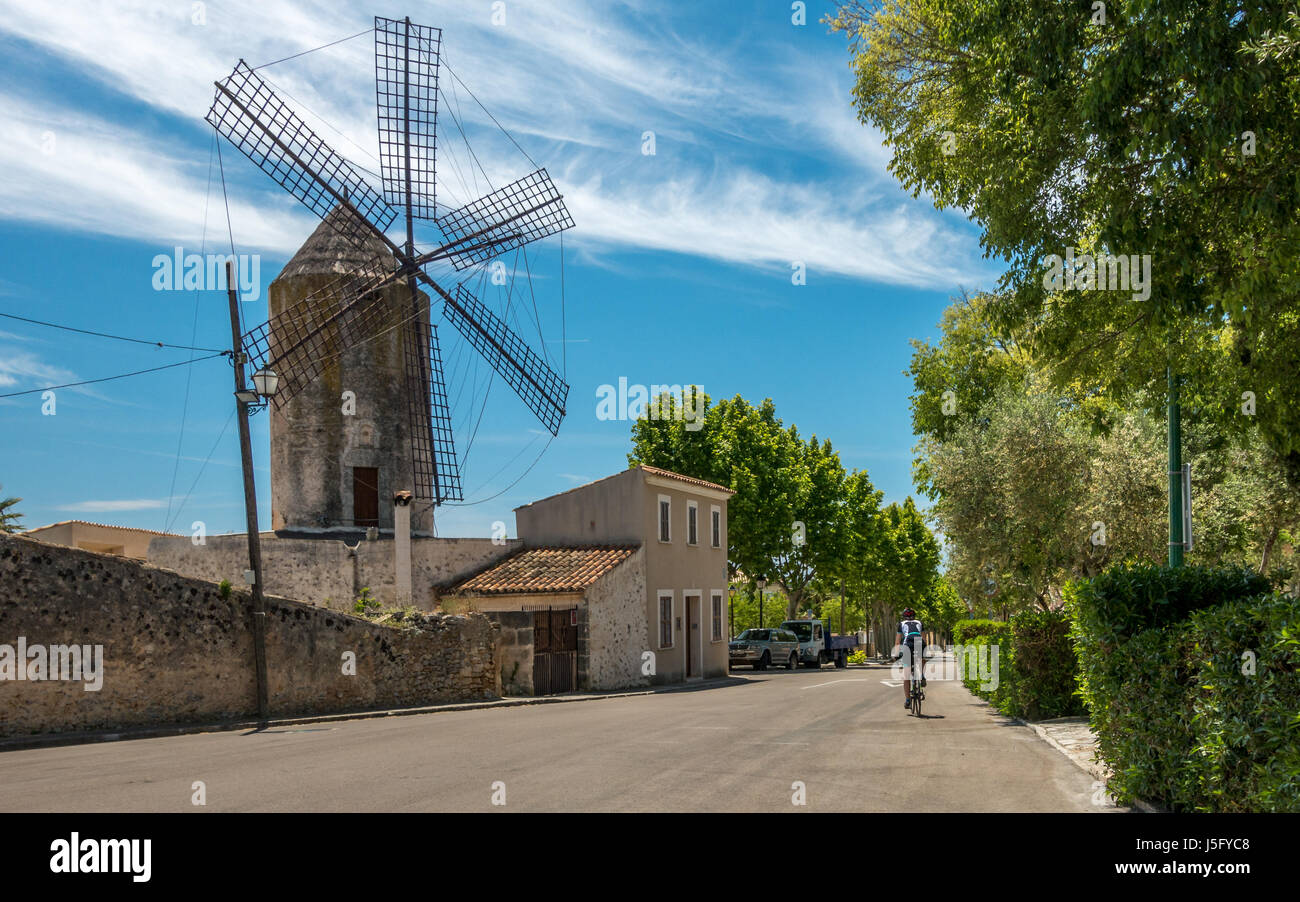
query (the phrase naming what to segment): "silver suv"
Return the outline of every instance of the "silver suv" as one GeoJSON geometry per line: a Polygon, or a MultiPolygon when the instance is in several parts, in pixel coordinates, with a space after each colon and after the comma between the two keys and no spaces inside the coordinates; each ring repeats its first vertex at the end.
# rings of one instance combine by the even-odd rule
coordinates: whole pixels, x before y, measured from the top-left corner
{"type": "Polygon", "coordinates": [[[774,664],[784,664],[788,670],[794,670],[798,664],[800,643],[797,636],[791,631],[780,628],[754,628],[746,630],[729,643],[729,660],[731,665],[748,664],[755,670],[763,670],[774,664]]]}

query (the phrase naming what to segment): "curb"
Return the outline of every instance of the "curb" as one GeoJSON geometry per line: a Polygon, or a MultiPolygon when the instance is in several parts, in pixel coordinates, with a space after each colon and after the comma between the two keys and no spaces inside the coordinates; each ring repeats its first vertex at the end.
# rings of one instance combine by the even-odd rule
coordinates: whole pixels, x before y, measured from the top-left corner
{"type": "MultiPolygon", "coordinates": [[[[1067,759],[1104,784],[1108,786],[1108,775],[1103,765],[1094,761],[1083,761],[1070,753],[1062,744],[1057,741],[1044,729],[1040,725],[1017,718],[1012,718],[1016,722],[1029,727],[1042,739],[1062,753],[1067,759]]],[[[1169,809],[1158,804],[1141,799],[1136,799],[1129,803],[1128,807],[1142,813],[1169,813],[1169,809]]]]}
{"type": "Polygon", "coordinates": [[[285,726],[456,712],[477,710],[606,700],[717,688],[734,682],[735,678],[727,676],[681,685],[635,690],[567,695],[503,698],[473,702],[296,716],[263,720],[245,719],[202,724],[171,725],[114,731],[97,731],[41,734],[33,736],[0,739],[0,752],[40,748],[157,738],[204,733],[244,730],[259,731],[285,726]]]}
{"type": "Polygon", "coordinates": [[[1099,781],[1107,782],[1107,775],[1103,766],[1099,762],[1081,760],[1071,753],[1068,749],[1055,739],[1043,728],[1038,724],[1018,718],[1013,718],[1016,722],[1029,727],[1042,739],[1055,748],[1064,755],[1072,762],[1099,781]]]}

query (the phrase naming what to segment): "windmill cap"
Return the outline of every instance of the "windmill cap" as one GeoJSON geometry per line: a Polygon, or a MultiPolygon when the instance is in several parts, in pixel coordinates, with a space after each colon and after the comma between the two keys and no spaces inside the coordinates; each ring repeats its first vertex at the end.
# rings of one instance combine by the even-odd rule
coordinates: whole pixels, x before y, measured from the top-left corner
{"type": "Polygon", "coordinates": [[[325,217],[281,271],[276,279],[308,275],[335,275],[359,271],[370,263],[378,255],[396,270],[396,262],[390,250],[351,209],[338,205],[325,217]],[[359,233],[366,237],[358,243],[352,236],[359,233]]]}

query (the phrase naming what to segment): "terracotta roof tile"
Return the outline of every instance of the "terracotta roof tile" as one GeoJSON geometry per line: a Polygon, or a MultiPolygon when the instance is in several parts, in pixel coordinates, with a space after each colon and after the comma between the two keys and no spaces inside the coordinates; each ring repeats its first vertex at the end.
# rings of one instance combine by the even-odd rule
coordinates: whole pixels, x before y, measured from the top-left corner
{"type": "Polygon", "coordinates": [[[619,545],[527,548],[449,589],[447,595],[488,595],[581,592],[637,551],[637,546],[619,545]]]}
{"type": "Polygon", "coordinates": [[[112,529],[170,537],[176,537],[183,534],[178,533],[164,532],[143,528],[100,523],[76,519],[70,519],[25,530],[22,534],[32,534],[59,526],[74,524],[112,529]]]}

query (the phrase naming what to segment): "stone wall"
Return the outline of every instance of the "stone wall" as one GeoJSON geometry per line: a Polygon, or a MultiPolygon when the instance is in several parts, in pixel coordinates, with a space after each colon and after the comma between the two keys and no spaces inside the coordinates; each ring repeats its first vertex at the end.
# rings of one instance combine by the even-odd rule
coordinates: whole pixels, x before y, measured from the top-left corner
{"type": "MultiPolygon", "coordinates": [[[[0,681],[0,736],[178,723],[205,723],[257,714],[250,597],[240,590],[223,599],[216,585],[129,560],[0,534],[0,676],[4,676],[5,648],[15,649],[21,636],[29,647],[71,643],[103,647],[103,680],[99,691],[87,691],[83,681],[0,681]]],[[[498,695],[497,627],[483,615],[420,614],[408,621],[419,628],[395,629],[284,598],[267,597],[267,652],[270,714],[277,716],[464,701],[498,695]],[[347,651],[355,655],[355,675],[344,673],[347,651]]]]}
{"type": "Polygon", "coordinates": [[[634,554],[587,589],[583,608],[586,618],[586,687],[593,689],[615,689],[647,685],[650,680],[641,673],[642,653],[649,650],[645,612],[646,584],[645,549],[640,547],[634,554]]]}
{"type": "Polygon", "coordinates": [[[504,695],[525,696],[533,695],[534,631],[534,614],[529,611],[500,611],[485,614],[499,626],[498,661],[501,689],[504,695]]]}
{"type": "MultiPolygon", "coordinates": [[[[361,542],[353,548],[341,540],[325,538],[283,538],[271,533],[261,534],[265,592],[342,611],[349,611],[362,586],[370,588],[372,596],[386,606],[396,604],[394,545],[392,538],[361,542]]],[[[434,587],[460,580],[522,547],[518,539],[495,545],[490,539],[454,538],[412,538],[412,604],[420,610],[433,610],[434,587]]],[[[157,537],[150,543],[148,563],[211,582],[230,581],[235,587],[243,587],[243,573],[247,566],[247,539],[243,534],[207,536],[204,545],[194,545],[189,537],[157,537]]]]}

